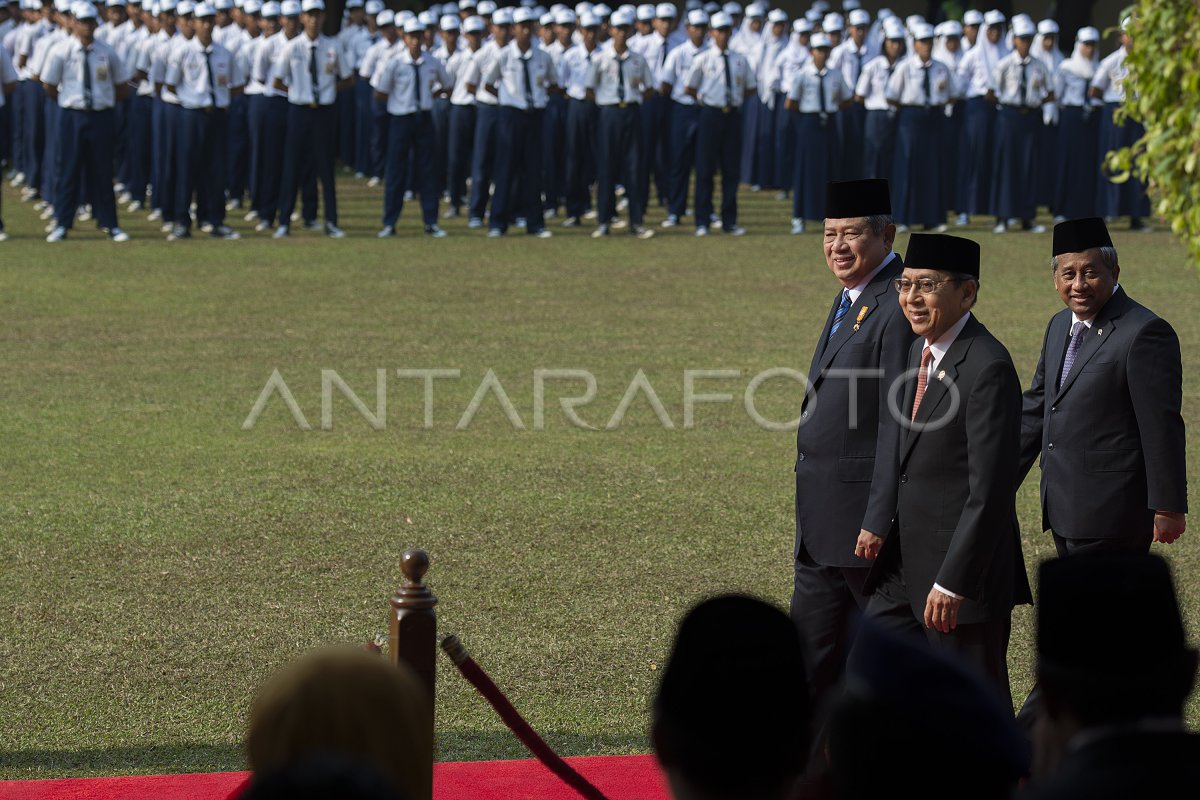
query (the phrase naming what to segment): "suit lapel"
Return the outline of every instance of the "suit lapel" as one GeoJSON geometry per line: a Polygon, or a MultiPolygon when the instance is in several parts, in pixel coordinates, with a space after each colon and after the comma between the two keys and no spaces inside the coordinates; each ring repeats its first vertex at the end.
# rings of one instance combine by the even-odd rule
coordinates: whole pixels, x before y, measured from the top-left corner
{"type": "Polygon", "coordinates": [[[856,302],[852,303],[837,332],[829,340],[829,331],[836,313],[837,303],[834,304],[822,333],[823,350],[818,347],[819,356],[815,357],[809,376],[810,385],[814,384],[842,347],[856,335],[855,326],[861,318],[864,322],[876,313],[878,309],[887,299],[888,290],[891,285],[893,269],[899,257],[893,253],[885,264],[859,296],[856,302]]]}
{"type": "MultiPolygon", "coordinates": [[[[1056,398],[1062,396],[1073,384],[1086,365],[1101,349],[1117,329],[1117,320],[1124,312],[1128,299],[1122,290],[1118,289],[1094,320],[1090,329],[1085,333],[1071,370],[1059,389],[1056,398]]],[[[1061,372],[1061,360],[1059,369],[1061,372]]]]}
{"type": "Polygon", "coordinates": [[[1056,398],[1059,391],[1058,381],[1066,348],[1069,343],[1069,333],[1073,317],[1068,309],[1055,315],[1049,327],[1047,335],[1046,358],[1044,377],[1047,397],[1052,400],[1056,398]]]}
{"type": "MultiPolygon", "coordinates": [[[[922,426],[945,412],[943,406],[954,401],[949,388],[956,384],[959,375],[958,367],[966,357],[980,323],[973,317],[968,321],[930,377],[916,417],[912,422],[913,428],[909,430],[901,452],[901,463],[906,459],[911,449],[922,433],[922,426]]],[[[924,348],[924,340],[918,340],[920,348],[924,348]]],[[[911,401],[907,405],[911,416],[911,401]]],[[[913,393],[915,397],[915,379],[913,393]]],[[[916,366],[919,368],[919,357],[916,366]]],[[[957,401],[963,402],[960,396],[957,401]]]]}

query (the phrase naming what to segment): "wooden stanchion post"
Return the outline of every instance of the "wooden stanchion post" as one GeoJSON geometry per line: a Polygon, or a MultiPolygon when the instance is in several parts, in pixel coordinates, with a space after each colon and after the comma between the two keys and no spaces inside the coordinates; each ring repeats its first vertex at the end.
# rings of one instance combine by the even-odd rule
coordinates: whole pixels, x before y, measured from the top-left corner
{"type": "Polygon", "coordinates": [[[403,662],[415,672],[427,689],[428,699],[428,726],[430,749],[428,764],[428,790],[420,800],[432,800],[432,782],[436,661],[436,611],[437,599],[422,581],[429,567],[429,555],[422,549],[411,549],[403,552],[401,566],[404,578],[396,592],[390,599],[389,630],[389,657],[394,665],[403,662]]]}

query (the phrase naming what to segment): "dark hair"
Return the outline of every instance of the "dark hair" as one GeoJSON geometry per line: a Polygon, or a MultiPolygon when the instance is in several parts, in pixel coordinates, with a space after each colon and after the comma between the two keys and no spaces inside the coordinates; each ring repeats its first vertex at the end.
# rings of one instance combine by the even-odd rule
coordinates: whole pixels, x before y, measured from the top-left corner
{"type": "Polygon", "coordinates": [[[653,704],[656,751],[665,768],[676,771],[690,785],[704,790],[710,798],[773,797],[790,788],[803,772],[808,756],[812,708],[803,647],[798,629],[785,613],[761,600],[731,594],[702,602],[690,611],[680,625],[653,704]]]}

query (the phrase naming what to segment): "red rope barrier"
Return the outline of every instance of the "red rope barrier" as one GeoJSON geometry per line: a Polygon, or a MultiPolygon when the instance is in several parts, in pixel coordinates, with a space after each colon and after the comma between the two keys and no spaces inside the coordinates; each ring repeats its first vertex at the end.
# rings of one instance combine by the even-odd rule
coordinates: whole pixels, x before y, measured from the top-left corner
{"type": "Polygon", "coordinates": [[[455,664],[461,673],[483,696],[496,711],[507,726],[537,759],[568,785],[588,800],[607,800],[604,794],[554,752],[540,736],[526,721],[481,667],[474,661],[456,636],[451,635],[444,638],[441,644],[442,648],[455,664]]]}

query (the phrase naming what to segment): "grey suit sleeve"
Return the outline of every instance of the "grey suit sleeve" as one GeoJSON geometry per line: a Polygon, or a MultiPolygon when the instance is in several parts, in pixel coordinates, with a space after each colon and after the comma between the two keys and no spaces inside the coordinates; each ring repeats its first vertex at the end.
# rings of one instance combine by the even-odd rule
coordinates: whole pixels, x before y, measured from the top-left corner
{"type": "Polygon", "coordinates": [[[1019,464],[1016,479],[1016,487],[1020,486],[1040,454],[1043,435],[1045,407],[1045,373],[1046,353],[1050,329],[1048,325],[1043,340],[1043,345],[1031,384],[1022,396],[1019,464]]]}
{"type": "Polygon", "coordinates": [[[1147,480],[1147,508],[1157,511],[1187,513],[1185,427],[1181,413],[1182,393],[1182,371],[1180,345],[1176,334],[1167,321],[1157,318],[1141,329],[1130,348],[1127,369],[1128,383],[1142,446],[1147,480]]]}
{"type": "Polygon", "coordinates": [[[969,494],[936,580],[938,585],[950,591],[974,599],[978,588],[984,585],[987,572],[999,548],[1009,546],[1008,542],[995,541],[996,535],[1009,533],[1015,500],[1014,479],[1018,465],[1021,416],[1021,394],[1019,381],[1012,363],[998,359],[983,368],[977,377],[967,400],[966,433],[969,457],[968,472],[969,494]]]}
{"type": "MultiPolygon", "coordinates": [[[[900,388],[898,380],[906,368],[912,343],[915,337],[907,320],[897,305],[882,334],[879,368],[884,372],[879,384],[879,415],[875,462],[870,492],[861,527],[881,537],[886,537],[896,513],[898,500],[899,454],[901,434],[901,423],[892,412],[889,396],[894,383],[900,388]]],[[[902,398],[898,397],[894,401],[898,407],[902,398]]]]}

